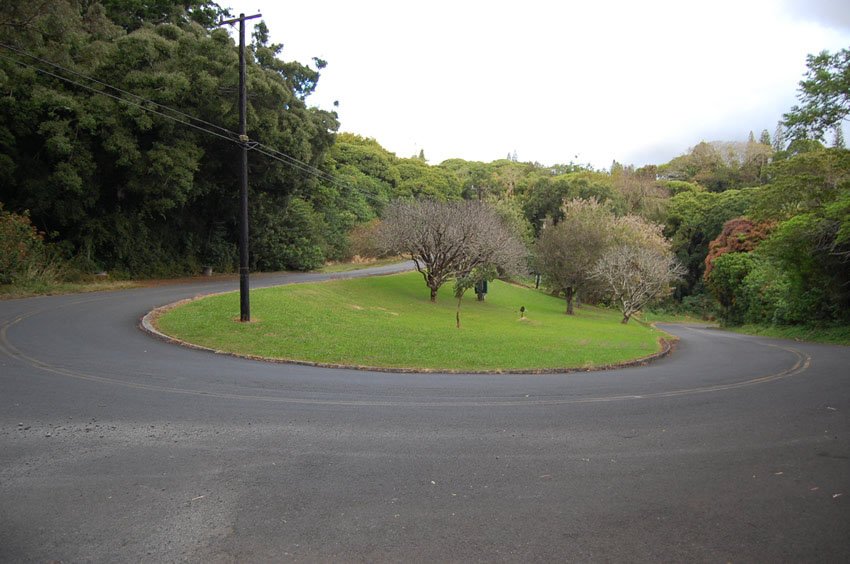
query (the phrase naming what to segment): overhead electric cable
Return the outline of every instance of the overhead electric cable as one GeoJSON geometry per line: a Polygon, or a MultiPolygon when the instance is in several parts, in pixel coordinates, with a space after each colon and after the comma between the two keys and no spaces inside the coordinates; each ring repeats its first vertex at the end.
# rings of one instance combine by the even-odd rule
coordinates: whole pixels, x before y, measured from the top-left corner
{"type": "Polygon", "coordinates": [[[226,128],[201,119],[176,109],[159,103],[100,80],[82,73],[42,58],[25,50],[0,42],[0,47],[7,49],[68,73],[111,89],[144,102],[185,117],[229,134],[237,138],[238,134],[226,128]]]}
{"type": "Polygon", "coordinates": [[[371,201],[384,206],[387,202],[376,195],[354,187],[341,181],[332,175],[287,155],[273,150],[266,150],[263,145],[258,144],[252,149],[268,157],[288,165],[333,184],[339,188],[343,188],[358,194],[371,201]]]}
{"type": "Polygon", "coordinates": [[[141,103],[134,102],[123,98],[117,95],[99,90],[87,85],[19,60],[0,54],[0,58],[7,60],[22,66],[30,68],[38,72],[58,79],[88,90],[114,99],[171,120],[194,128],[206,133],[217,136],[228,141],[239,143],[238,139],[231,138],[216,132],[186,121],[181,120],[152,108],[146,107],[141,103]]]}
{"type": "MultiPolygon", "coordinates": [[[[236,132],[196,117],[176,109],[143,97],[82,73],[44,59],[26,51],[0,42],[0,47],[28,57],[47,65],[136,99],[137,101],[127,99],[119,95],[99,89],[15,58],[0,54],[0,58],[95,93],[100,94],[167,119],[237,144],[243,143],[236,132]],[[185,117],[186,121],[165,113],[167,111],[185,117]],[[215,128],[212,130],[192,122],[193,121],[215,128]],[[162,111],[149,107],[148,105],[163,109],[162,111]]],[[[248,141],[248,149],[256,151],[268,157],[293,167],[300,171],[345,189],[355,192],[376,203],[385,204],[386,202],[375,195],[356,188],[340,180],[332,174],[259,142],[248,141]]]]}

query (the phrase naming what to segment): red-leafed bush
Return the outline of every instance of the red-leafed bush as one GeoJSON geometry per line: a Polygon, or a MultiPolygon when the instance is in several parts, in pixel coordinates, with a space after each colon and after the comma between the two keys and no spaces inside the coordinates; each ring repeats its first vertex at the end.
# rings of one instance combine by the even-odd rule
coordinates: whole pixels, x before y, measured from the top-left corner
{"type": "Polygon", "coordinates": [[[716,259],[724,254],[732,252],[749,252],[755,249],[761,241],[767,238],[774,226],[773,222],[764,222],[756,223],[744,217],[728,220],[724,225],[720,234],[709,245],[709,251],[705,261],[704,279],[708,280],[716,259]]]}

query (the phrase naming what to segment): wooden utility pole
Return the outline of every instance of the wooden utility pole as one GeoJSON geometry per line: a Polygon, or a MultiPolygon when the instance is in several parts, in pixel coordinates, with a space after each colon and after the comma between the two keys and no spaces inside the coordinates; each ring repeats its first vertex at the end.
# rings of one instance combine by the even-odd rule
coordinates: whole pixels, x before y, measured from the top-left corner
{"type": "Polygon", "coordinates": [[[246,67],[245,56],[245,20],[261,17],[261,14],[246,16],[242,13],[236,18],[221,21],[219,25],[232,24],[239,21],[239,136],[241,147],[240,229],[239,243],[240,265],[240,321],[245,322],[250,322],[249,275],[249,249],[248,204],[248,162],[247,109],[246,67]]]}

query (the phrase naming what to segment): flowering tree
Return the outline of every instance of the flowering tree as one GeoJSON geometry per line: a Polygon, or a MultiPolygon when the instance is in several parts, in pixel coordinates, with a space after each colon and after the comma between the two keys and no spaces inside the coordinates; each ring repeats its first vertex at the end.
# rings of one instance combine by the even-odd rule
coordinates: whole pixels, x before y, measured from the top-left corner
{"type": "Polygon", "coordinates": [[[623,315],[622,323],[628,323],[631,316],[652,301],[668,294],[672,283],[682,277],[687,272],[671,253],[650,247],[631,244],[624,244],[612,248],[605,252],[590,273],[591,277],[600,281],[611,294],[613,300],[619,307],[623,315]]]}

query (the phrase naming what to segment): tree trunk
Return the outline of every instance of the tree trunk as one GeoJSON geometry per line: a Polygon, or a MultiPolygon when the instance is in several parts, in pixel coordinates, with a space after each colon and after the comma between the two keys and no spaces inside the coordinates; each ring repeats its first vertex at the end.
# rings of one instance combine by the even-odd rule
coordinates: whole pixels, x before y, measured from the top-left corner
{"type": "Polygon", "coordinates": [[[567,302],[566,313],[568,315],[574,315],[573,305],[574,289],[569,287],[565,292],[566,296],[566,304],[567,302]]]}
{"type": "Polygon", "coordinates": [[[458,297],[458,301],[456,313],[456,326],[459,330],[461,328],[460,313],[461,306],[462,300],[462,296],[458,297]]]}
{"type": "Polygon", "coordinates": [[[436,302],[437,290],[438,289],[432,288],[430,290],[430,301],[432,302],[436,302]]]}
{"type": "Polygon", "coordinates": [[[629,322],[630,316],[628,315],[624,315],[624,317],[621,322],[622,324],[626,324],[629,322]]]}

